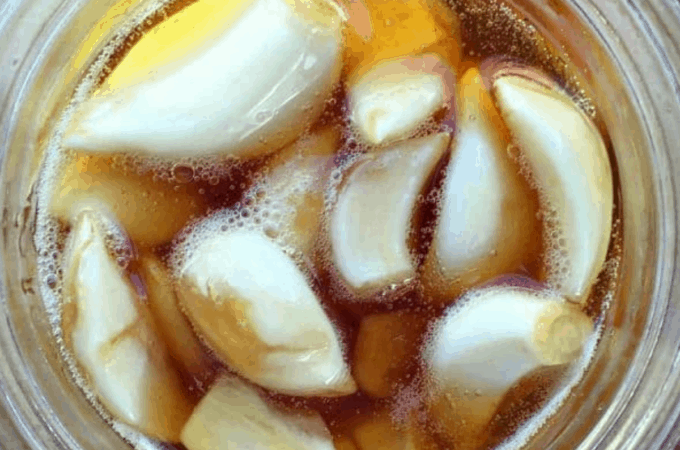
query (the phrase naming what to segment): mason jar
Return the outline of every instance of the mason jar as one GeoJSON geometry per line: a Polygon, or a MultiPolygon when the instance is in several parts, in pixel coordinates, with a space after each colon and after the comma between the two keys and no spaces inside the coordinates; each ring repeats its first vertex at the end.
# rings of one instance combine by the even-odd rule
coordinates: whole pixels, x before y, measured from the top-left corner
{"type": "MultiPolygon", "coordinates": [[[[563,405],[527,443],[527,449],[673,449],[680,440],[680,244],[678,236],[680,185],[680,3],[676,0],[515,0],[511,3],[575,63],[588,87],[612,141],[620,183],[623,251],[615,300],[605,318],[605,330],[588,371],[563,405]]],[[[36,250],[33,238],[35,227],[35,186],[46,136],[89,62],[81,55],[90,53],[100,41],[90,39],[94,29],[103,39],[126,15],[109,13],[115,0],[5,0],[0,5],[0,149],[2,224],[0,265],[0,449],[120,449],[127,445],[91,407],[62,364],[45,308],[37,287],[36,250]]],[[[122,9],[140,7],[131,0],[122,9]]]]}

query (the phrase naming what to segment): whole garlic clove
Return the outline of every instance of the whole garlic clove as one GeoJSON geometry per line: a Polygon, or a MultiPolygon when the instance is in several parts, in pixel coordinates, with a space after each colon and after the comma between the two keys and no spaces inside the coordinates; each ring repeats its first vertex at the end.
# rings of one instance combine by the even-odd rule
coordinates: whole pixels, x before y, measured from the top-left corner
{"type": "Polygon", "coordinates": [[[85,209],[75,216],[73,232],[69,238],[65,261],[67,302],[75,306],[74,322],[64,324],[66,336],[74,355],[96,395],[114,417],[135,427],[152,437],[177,443],[180,431],[191,412],[192,405],[183,392],[179,378],[169,360],[163,341],[159,339],[148,314],[144,311],[134,290],[124,276],[121,269],[110,257],[101,226],[94,211],[85,209]]]}
{"type": "Polygon", "coordinates": [[[255,390],[239,379],[226,377],[217,381],[196,408],[182,432],[182,443],[190,450],[239,450],[243,449],[260,450],[278,449],[305,450],[334,450],[333,440],[319,413],[305,414],[283,411],[267,404],[255,390]]]}
{"type": "Polygon", "coordinates": [[[613,189],[612,172],[603,138],[593,123],[563,91],[556,87],[553,81],[530,68],[519,69],[500,70],[493,76],[493,91],[504,119],[522,152],[522,157],[530,170],[541,196],[547,252],[544,256],[546,282],[559,290],[571,301],[584,302],[604,263],[611,234],[613,206],[613,189]]]}
{"type": "Polygon", "coordinates": [[[422,270],[426,296],[432,301],[443,303],[451,301],[467,288],[480,284],[499,275],[518,270],[522,263],[526,263],[537,249],[533,235],[541,230],[536,218],[537,207],[534,195],[519,172],[520,168],[511,161],[506,150],[510,141],[503,123],[484,85],[478,69],[472,68],[466,71],[460,81],[459,101],[460,109],[456,136],[453,140],[451,157],[445,174],[439,206],[439,215],[431,246],[422,270]]]}
{"type": "Polygon", "coordinates": [[[442,58],[435,54],[403,57],[379,62],[370,68],[359,77],[349,81],[349,96],[350,120],[361,138],[372,145],[382,145],[407,137],[412,133],[437,111],[450,105],[455,84],[455,74],[442,58]]]}
{"type": "Polygon", "coordinates": [[[441,133],[421,138],[401,142],[384,151],[366,155],[353,166],[339,194],[330,218],[330,241],[333,261],[336,269],[351,289],[362,295],[385,287],[392,283],[401,283],[415,275],[415,265],[409,249],[409,236],[411,221],[418,197],[449,145],[450,137],[448,133],[441,133]]]}
{"type": "Polygon", "coordinates": [[[138,43],[127,58],[131,61],[128,66],[124,60],[101,90],[84,104],[64,142],[68,147],[95,152],[129,151],[167,157],[224,154],[238,156],[254,156],[275,150],[290,142],[310,124],[322,110],[324,102],[340,75],[342,50],[341,33],[343,19],[339,7],[329,0],[244,0],[233,5],[198,2],[187,7],[184,17],[170,19],[138,43]],[[206,22],[215,30],[200,31],[206,22]],[[165,47],[177,49],[177,54],[164,52],[165,47]],[[124,72],[119,78],[116,71],[124,72]]]}
{"type": "MultiPolygon", "coordinates": [[[[259,231],[238,229],[225,232],[216,231],[205,237],[199,235],[188,238],[191,254],[177,269],[179,281],[178,295],[187,314],[197,331],[227,364],[245,378],[266,388],[290,395],[313,396],[339,396],[354,393],[356,387],[343,356],[341,342],[337,332],[310,287],[307,277],[281,248],[259,231]]],[[[187,251],[187,246],[176,251],[187,251]]]]}
{"type": "Polygon", "coordinates": [[[523,377],[541,367],[568,364],[580,356],[585,341],[592,335],[593,322],[574,305],[552,292],[502,286],[472,291],[451,308],[434,328],[431,338],[423,353],[431,383],[429,405],[430,412],[442,425],[449,437],[461,443],[462,448],[475,448],[475,438],[488,423],[506,391],[523,377]]]}

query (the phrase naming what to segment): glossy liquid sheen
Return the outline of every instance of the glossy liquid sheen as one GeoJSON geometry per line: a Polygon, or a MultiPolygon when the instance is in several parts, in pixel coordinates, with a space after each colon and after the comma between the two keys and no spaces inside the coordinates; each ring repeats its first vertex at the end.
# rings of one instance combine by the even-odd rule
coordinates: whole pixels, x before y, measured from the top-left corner
{"type": "MultiPolygon", "coordinates": [[[[114,185],[118,179],[135,187],[120,197],[116,216],[127,210],[124,227],[134,229],[136,239],[113,243],[121,265],[142,294],[147,287],[138,262],[149,255],[165,261],[172,253],[176,233],[189,223],[223,208],[241,208],[247,203],[243,197],[262,177],[270,156],[249,159],[187,158],[172,163],[146,158],[121,155],[89,156],[62,148],[57,138],[48,143],[39,199],[39,224],[36,234],[39,251],[43,293],[65,361],[88,396],[119,433],[135,445],[149,449],[157,444],[111,418],[98,404],[68,350],[69,309],[62,304],[62,278],[61,255],[70,226],[51,215],[45,205],[50,204],[53,192],[70,188],[63,184],[63,174],[75,170],[82,174],[106,172],[114,185]]],[[[416,427],[427,435],[432,448],[455,449],[457,443],[447,441],[424,411],[422,396],[425,368],[419,356],[430,325],[443,314],[444,308],[424,301],[417,286],[406,289],[386,302],[357,302],[329,268],[328,243],[321,239],[313,245],[316,264],[315,290],[334,324],[338,326],[355,379],[357,352],[376,352],[366,359],[383,359],[386,347],[358,344],[360,323],[366,316],[389,317],[377,325],[389,331],[392,341],[390,351],[402,352],[404,360],[400,377],[389,395],[377,399],[360,389],[355,394],[338,398],[302,398],[267,392],[269,401],[297,409],[318,410],[337,441],[352,435],[358,424],[376,422],[375,435],[388,436],[404,426],[416,427]],[[419,420],[404,425],[405,419],[415,414],[419,420]]],[[[536,30],[515,13],[513,9],[501,3],[489,4],[454,0],[452,4],[397,0],[371,3],[371,16],[383,18],[374,22],[373,34],[392,33],[395,21],[417,29],[428,25],[421,19],[428,11],[419,8],[438,8],[460,21],[461,36],[450,36],[453,42],[460,38],[462,67],[475,65],[492,56],[506,56],[543,70],[559,81],[591,115],[597,108],[581,96],[565,55],[555,57],[536,30]]],[[[522,444],[562,402],[585,371],[596,340],[596,335],[585,346],[584,355],[570,367],[541,368],[519,382],[506,393],[487,427],[480,448],[512,448],[522,444]]],[[[94,64],[74,100],[85,98],[88,89],[101,83],[145,32],[189,4],[180,0],[165,5],[139,21],[133,32],[115,41],[94,64]]],[[[308,132],[331,128],[338,129],[337,167],[365,149],[348,127],[345,86],[341,83],[327,102],[323,113],[308,132]]],[[[620,232],[619,207],[615,207],[613,234],[605,267],[584,309],[597,322],[605,314],[616,282],[620,232]]],[[[438,208],[438,195],[424,195],[415,218],[416,259],[421,262],[429,249],[438,208]]],[[[218,373],[226,370],[207,347],[201,350],[212,363],[207,374],[181,374],[188,394],[198,400],[218,373]]],[[[544,247],[540,231],[531,261],[516,269],[515,275],[538,279],[544,247]]],[[[444,167],[438,167],[428,184],[428,193],[439,189],[444,167]]],[[[345,68],[362,64],[363,54],[345,52],[345,68]]],[[[449,126],[434,120],[425,132],[449,126]]],[[[446,26],[446,14],[437,14],[446,26]]],[[[384,448],[389,448],[389,437],[385,437],[384,448]]],[[[407,40],[398,45],[414,45],[407,40]]],[[[537,203],[537,196],[526,201],[537,203]]],[[[370,369],[362,375],[370,377],[370,369]]]]}

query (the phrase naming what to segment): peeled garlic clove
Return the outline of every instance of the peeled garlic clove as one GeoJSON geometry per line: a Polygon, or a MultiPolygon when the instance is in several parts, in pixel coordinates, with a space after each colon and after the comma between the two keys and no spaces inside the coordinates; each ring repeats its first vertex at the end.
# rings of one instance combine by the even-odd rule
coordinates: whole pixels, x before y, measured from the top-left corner
{"type": "Polygon", "coordinates": [[[354,166],[338,196],[330,221],[330,236],[333,261],[338,272],[351,288],[360,292],[384,287],[391,283],[399,283],[413,276],[415,272],[414,262],[409,252],[409,234],[412,216],[418,197],[441,157],[448,148],[450,137],[446,132],[426,137],[401,142],[382,152],[367,155],[354,166]]]}
{"type": "Polygon", "coordinates": [[[290,395],[317,396],[335,396],[351,394],[357,389],[343,357],[340,339],[334,327],[322,308],[305,275],[282,249],[259,232],[240,229],[221,232],[219,220],[214,230],[207,226],[208,237],[199,235],[188,238],[191,254],[178,269],[180,283],[178,294],[188,316],[198,331],[225,362],[242,376],[264,387],[290,395]]]}
{"type": "Polygon", "coordinates": [[[545,256],[547,282],[558,289],[571,301],[584,302],[605,260],[611,232],[613,203],[613,185],[611,168],[603,139],[593,122],[576,106],[574,102],[551,81],[529,69],[502,72],[493,80],[494,92],[501,112],[522,153],[541,194],[547,252],[545,256]]]}
{"type": "Polygon", "coordinates": [[[592,330],[592,321],[574,305],[566,302],[560,297],[548,292],[509,287],[493,287],[470,293],[450,309],[435,329],[426,352],[430,375],[436,385],[444,389],[457,386],[461,389],[478,390],[485,395],[501,395],[515,382],[535,368],[568,363],[580,356],[582,347],[592,330]]]}
{"type": "Polygon", "coordinates": [[[399,385],[407,382],[406,376],[414,357],[418,355],[421,342],[420,338],[427,325],[427,320],[422,316],[415,313],[397,312],[368,315],[362,318],[353,354],[353,371],[355,379],[360,388],[371,396],[380,398],[390,396],[399,385]]]}
{"type": "Polygon", "coordinates": [[[590,319],[574,305],[553,293],[509,287],[492,287],[469,293],[447,312],[435,327],[424,356],[431,381],[430,397],[428,401],[430,414],[437,420],[445,434],[461,448],[476,449],[481,444],[478,440],[507,390],[527,374],[541,367],[567,364],[578,358],[585,342],[591,334],[593,325],[590,319]]]}
{"type": "Polygon", "coordinates": [[[75,357],[85,372],[92,388],[102,402],[115,417],[158,439],[177,442],[181,428],[190,414],[192,406],[183,393],[179,378],[170,364],[163,344],[148,321],[149,317],[142,313],[134,290],[125,279],[121,269],[110,257],[100,226],[93,211],[85,210],[77,215],[65,258],[67,301],[76,306],[75,323],[65,324],[65,331],[75,357]]]}
{"type": "Polygon", "coordinates": [[[442,301],[451,301],[466,288],[486,281],[501,274],[514,271],[531,255],[535,245],[531,240],[532,232],[540,232],[536,219],[536,206],[530,188],[519,172],[519,168],[510,161],[506,151],[509,141],[503,122],[483,84],[479,71],[473,68],[466,71],[460,81],[460,110],[457,132],[452,144],[452,152],[443,183],[439,217],[431,246],[423,268],[423,279],[428,297],[442,301]]]}
{"type": "Polygon", "coordinates": [[[434,53],[415,57],[411,56],[380,62],[366,71],[360,78],[350,81],[349,95],[350,119],[353,125],[364,140],[373,145],[385,144],[398,139],[407,137],[413,132],[438,110],[449,104],[455,84],[455,74],[442,58],[434,53]]]}
{"type": "Polygon", "coordinates": [[[112,74],[113,80],[84,104],[74,126],[65,137],[65,146],[96,152],[131,151],[163,156],[190,156],[219,153],[240,156],[253,156],[277,149],[294,139],[322,110],[324,101],[339,77],[341,66],[341,11],[330,0],[245,0],[232,6],[221,2],[210,11],[200,1],[186,8],[186,17],[173,18],[160,25],[160,30],[152,30],[131,50],[149,58],[130,55],[132,67],[126,66],[125,59],[112,74]],[[164,52],[165,48],[177,48],[178,55],[168,54],[156,59],[154,51],[164,52]],[[118,80],[117,70],[131,72],[129,79],[118,80]],[[134,61],[143,66],[146,77],[140,75],[134,61]],[[201,31],[206,21],[213,29],[201,31]],[[177,38],[187,29],[186,38],[177,38]],[[216,14],[220,20],[211,19],[216,14]]]}
{"type": "Polygon", "coordinates": [[[200,214],[206,208],[198,194],[192,195],[191,187],[185,186],[175,187],[169,183],[165,184],[153,182],[151,174],[142,175],[129,171],[125,171],[113,166],[109,159],[99,156],[78,155],[65,168],[49,205],[50,212],[66,223],[69,219],[72,212],[80,203],[89,202],[105,206],[116,218],[137,245],[147,247],[169,242],[174,236],[191,218],[200,214]]]}
{"type": "Polygon", "coordinates": [[[329,128],[302,138],[276,154],[269,163],[264,179],[252,188],[252,197],[257,198],[261,211],[267,211],[270,218],[276,214],[276,219],[266,220],[264,226],[266,234],[295,249],[305,256],[310,256],[315,242],[320,233],[323,216],[325,191],[333,165],[333,154],[337,150],[340,139],[340,129],[329,128]]]}
{"type": "Polygon", "coordinates": [[[439,448],[432,438],[425,433],[421,424],[412,419],[405,421],[405,423],[399,423],[394,420],[387,411],[381,411],[376,413],[373,417],[356,425],[352,431],[352,436],[358,450],[436,450],[439,448]]]}
{"type": "MultiPolygon", "coordinates": [[[[458,19],[446,2],[439,0],[362,0],[363,5],[358,5],[354,8],[348,8],[350,27],[345,28],[345,69],[351,77],[362,74],[377,62],[395,58],[411,56],[426,53],[437,53],[453,68],[458,66],[461,55],[458,19]]],[[[353,0],[341,0],[344,2],[359,3],[353,0]]]]}
{"type": "Polygon", "coordinates": [[[333,440],[321,417],[317,413],[305,414],[283,411],[267,404],[255,390],[237,378],[221,378],[210,390],[196,408],[184,429],[181,438],[183,444],[190,450],[239,450],[243,449],[258,450],[280,449],[303,450],[334,450],[333,440]]]}
{"type": "Polygon", "coordinates": [[[187,319],[180,310],[171,275],[161,262],[155,256],[145,255],[140,258],[140,268],[147,290],[147,304],[170,353],[182,366],[187,373],[202,381],[210,377],[213,370],[210,360],[187,319]]]}

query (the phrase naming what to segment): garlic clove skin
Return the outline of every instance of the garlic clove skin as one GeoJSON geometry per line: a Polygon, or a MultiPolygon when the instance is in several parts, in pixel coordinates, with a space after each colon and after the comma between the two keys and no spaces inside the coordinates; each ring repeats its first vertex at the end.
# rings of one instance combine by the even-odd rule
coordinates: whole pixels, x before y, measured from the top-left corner
{"type": "Polygon", "coordinates": [[[261,232],[239,229],[190,239],[192,255],[177,270],[179,280],[178,295],[186,313],[197,331],[223,360],[243,377],[266,388],[289,395],[312,396],[338,396],[352,394],[357,389],[344,359],[340,338],[313,291],[306,276],[289,256],[261,232]]]}
{"type": "Polygon", "coordinates": [[[604,263],[611,234],[613,205],[613,179],[607,151],[602,136],[592,122],[569,97],[544,76],[527,68],[521,71],[501,71],[493,80],[493,92],[503,117],[522,153],[522,157],[530,171],[541,196],[547,252],[545,256],[545,280],[572,301],[582,303],[587,299],[590,290],[604,263]]]}
{"type": "Polygon", "coordinates": [[[238,450],[247,448],[253,450],[267,450],[276,448],[296,450],[334,450],[332,436],[318,413],[304,414],[284,411],[267,404],[255,389],[236,378],[224,377],[217,381],[196,408],[182,432],[182,443],[190,450],[238,450]]]}
{"type": "Polygon", "coordinates": [[[415,275],[415,264],[409,250],[409,235],[413,213],[417,205],[417,199],[440,159],[448,149],[450,138],[449,133],[440,133],[426,137],[401,142],[381,152],[366,155],[354,165],[338,195],[338,199],[331,214],[329,231],[332,256],[336,270],[352,290],[362,295],[381,289],[392,283],[401,283],[415,275]]]}
{"type": "Polygon", "coordinates": [[[403,57],[385,61],[380,61],[356,79],[349,81],[349,96],[350,120],[361,138],[371,145],[383,145],[407,137],[412,133],[437,111],[450,105],[455,84],[455,73],[442,58],[435,54],[403,57]]]}
{"type": "Polygon", "coordinates": [[[464,289],[480,284],[501,274],[515,271],[530,258],[536,246],[531,240],[532,234],[541,232],[536,219],[537,202],[526,181],[520,174],[520,167],[510,160],[506,150],[510,142],[506,129],[489,93],[485,88],[479,70],[471,67],[461,77],[459,91],[459,115],[457,131],[452,143],[451,157],[444,176],[438,221],[430,249],[422,269],[426,295],[433,301],[444,303],[456,298],[464,289]]]}
{"type": "Polygon", "coordinates": [[[124,276],[121,269],[110,257],[102,232],[101,223],[93,210],[86,209],[75,215],[73,231],[69,239],[65,258],[67,301],[76,307],[74,323],[64,323],[66,338],[92,389],[113,416],[155,438],[172,442],[178,441],[180,431],[191,411],[192,405],[183,392],[179,378],[171,364],[162,340],[157,335],[148,313],[144,311],[134,290],[124,276]]]}
{"type": "MultiPolygon", "coordinates": [[[[273,151],[292,141],[317,117],[340,74],[342,49],[341,32],[343,19],[339,8],[329,0],[246,0],[236,14],[227,7],[229,20],[225,20],[216,36],[204,37],[201,44],[183,44],[193,48],[189,52],[179,46],[186,53],[176,60],[160,61],[158,67],[148,67],[151,77],[134,82],[117,81],[86,101],[64,141],[66,146],[91,152],[132,152],[164,157],[194,156],[216,154],[251,157],[273,151]]],[[[170,27],[181,22],[168,21],[170,27]]],[[[144,39],[136,46],[146,46],[144,39]]]]}

